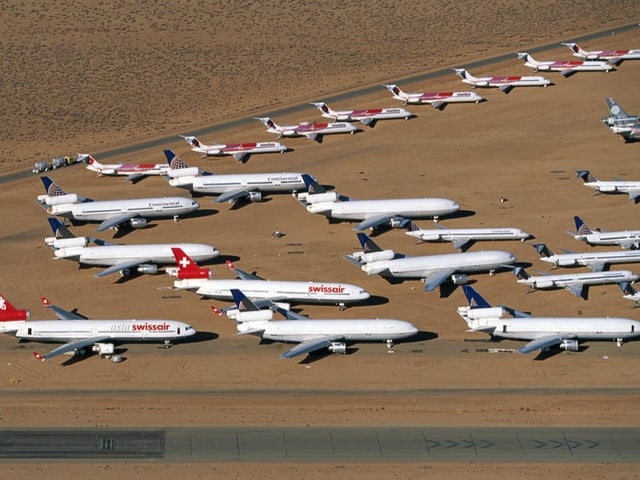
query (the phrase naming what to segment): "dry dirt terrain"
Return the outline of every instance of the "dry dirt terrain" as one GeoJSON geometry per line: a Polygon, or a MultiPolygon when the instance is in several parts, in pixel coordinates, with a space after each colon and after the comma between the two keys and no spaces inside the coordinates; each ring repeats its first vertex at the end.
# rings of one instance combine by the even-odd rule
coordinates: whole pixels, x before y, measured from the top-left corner
{"type": "MultiPolygon", "coordinates": [[[[355,135],[327,137],[322,145],[303,139],[282,140],[295,150],[283,155],[254,156],[244,165],[229,159],[200,159],[176,135],[235,118],[245,118],[366,86],[396,82],[408,91],[468,90],[452,73],[431,82],[402,83],[409,76],[633,23],[640,12],[638,2],[500,2],[490,5],[474,2],[368,2],[365,8],[356,3],[326,2],[310,8],[303,3],[232,2],[218,7],[187,1],[148,3],[0,2],[6,34],[1,46],[5,67],[0,75],[6,94],[0,161],[2,172],[29,169],[36,160],[84,150],[99,156],[110,148],[175,134],[165,146],[121,156],[117,161],[163,161],[162,148],[174,148],[188,164],[216,172],[308,171],[340,192],[359,198],[432,196],[452,198],[471,214],[441,221],[449,227],[513,226],[524,229],[554,249],[588,250],[564,232],[573,228],[572,215],[580,215],[591,225],[610,230],[637,228],[637,208],[623,195],[594,195],[575,178],[576,169],[590,169],[598,178],[640,179],[637,144],[625,144],[599,124],[610,95],[631,112],[640,112],[636,93],[640,62],[626,62],[612,73],[579,73],[566,79],[549,72],[554,87],[516,89],[507,96],[495,90],[478,90],[488,101],[477,105],[451,105],[440,113],[427,106],[409,107],[416,119],[381,122],[355,135]]],[[[327,356],[312,362],[282,361],[277,356],[288,347],[236,336],[232,321],[211,315],[208,302],[189,292],[171,291],[172,279],[164,274],[118,283],[116,277],[94,278],[97,269],[80,269],[72,262],[55,261],[42,239],[50,234],[45,212],[32,201],[43,190],[40,180],[34,176],[3,184],[0,200],[4,206],[0,259],[4,272],[1,290],[15,306],[29,307],[33,319],[51,318],[37,298],[45,294],[52,302],[95,318],[172,318],[189,322],[211,339],[166,350],[146,345],[126,345],[125,362],[117,365],[93,357],[64,367],[58,359],[40,365],[29,352],[50,346],[18,343],[13,337],[0,337],[0,427],[148,427],[210,425],[426,425],[638,426],[637,395],[608,394],[607,390],[638,392],[640,345],[590,344],[583,352],[559,354],[543,361],[507,353],[489,354],[486,348],[517,348],[518,342],[486,343],[484,335],[468,333],[455,308],[465,303],[459,290],[447,298],[423,292],[419,280],[392,286],[379,277],[368,277],[341,257],[359,247],[349,224],[329,224],[322,217],[310,215],[287,194],[234,210],[201,197],[201,215],[175,223],[166,219],[116,240],[131,243],[187,241],[211,243],[240,267],[271,279],[342,281],[364,286],[377,300],[341,313],[334,307],[304,307],[311,317],[390,317],[411,321],[423,332],[417,340],[398,344],[391,355],[384,345],[357,345],[352,354],[327,356]],[[430,388],[477,389],[477,395],[433,395],[430,388]],[[490,393],[494,388],[506,389],[503,398],[490,393]],[[299,389],[303,398],[285,394],[299,389]],[[273,239],[274,229],[286,234],[273,239]]],[[[637,465],[461,465],[329,465],[297,464],[159,465],[131,463],[89,466],[101,478],[169,478],[181,473],[188,478],[364,478],[537,476],[578,474],[582,478],[638,478],[637,465]]],[[[561,291],[529,293],[507,273],[474,276],[474,286],[489,300],[541,315],[638,317],[616,286],[592,288],[588,302],[561,291]]],[[[156,177],[131,185],[116,178],[97,178],[79,165],[51,173],[65,190],[98,199],[183,194],[156,177]]],[[[0,464],[2,478],[45,476],[54,479],[87,473],[87,465],[0,464]]],[[[416,244],[398,229],[375,238],[382,247],[413,255],[454,251],[449,244],[416,244]]],[[[503,242],[472,247],[510,250],[533,270],[548,271],[529,243],[503,242]]],[[[222,142],[270,140],[260,124],[251,122],[215,135],[222,142]]],[[[640,48],[640,29],[587,42],[590,49],[640,48]]],[[[398,105],[381,86],[380,90],[334,106],[342,109],[398,105]]],[[[479,75],[531,75],[516,57],[472,71],[479,75]]],[[[311,105],[307,113],[280,117],[281,124],[320,118],[311,105]]],[[[559,47],[534,56],[542,60],[570,58],[567,48],[559,47]]],[[[111,238],[90,224],[72,228],[75,234],[111,238]]],[[[220,259],[210,265],[217,277],[232,277],[220,259]]]]}

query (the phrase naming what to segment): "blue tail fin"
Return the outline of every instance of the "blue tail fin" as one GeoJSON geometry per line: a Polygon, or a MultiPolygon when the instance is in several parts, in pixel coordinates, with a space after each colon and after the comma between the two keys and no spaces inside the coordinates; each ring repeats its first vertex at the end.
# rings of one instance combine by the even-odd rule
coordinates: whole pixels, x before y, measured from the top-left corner
{"type": "Polygon", "coordinates": [[[577,176],[583,180],[583,182],[588,183],[592,182],[597,181],[597,179],[591,175],[590,171],[588,170],[577,170],[577,176]]]}
{"type": "Polygon", "coordinates": [[[360,231],[357,235],[359,241],[365,253],[368,253],[381,251],[381,248],[371,239],[365,234],[360,231]]]}
{"type": "Polygon", "coordinates": [[[243,312],[244,311],[258,311],[260,310],[255,303],[254,303],[243,294],[243,292],[237,289],[230,289],[231,293],[233,297],[237,307],[239,311],[243,312]]]}
{"type": "Polygon", "coordinates": [[[538,253],[544,257],[550,257],[554,256],[553,252],[543,243],[540,243],[536,244],[532,244],[532,245],[536,250],[538,253]]]}
{"type": "Polygon", "coordinates": [[[578,235],[588,235],[592,233],[591,229],[587,226],[579,216],[574,216],[574,220],[576,228],[576,231],[578,235]]]}
{"type": "Polygon", "coordinates": [[[302,176],[302,178],[309,194],[315,194],[326,193],[326,189],[319,184],[311,175],[304,173],[302,176]]]}
{"type": "Polygon", "coordinates": [[[64,224],[54,217],[49,217],[47,219],[51,227],[54,237],[58,239],[65,238],[73,238],[75,237],[67,228],[64,224]]]}
{"type": "Polygon", "coordinates": [[[471,286],[467,285],[463,285],[462,288],[470,307],[473,309],[478,308],[491,308],[491,305],[476,291],[471,286]]]}
{"type": "Polygon", "coordinates": [[[188,165],[183,161],[171,150],[165,149],[163,152],[171,169],[181,169],[188,168],[188,165]]]}
{"type": "Polygon", "coordinates": [[[514,270],[514,275],[520,280],[525,280],[529,278],[530,276],[523,267],[515,267],[514,270]]]}
{"type": "Polygon", "coordinates": [[[61,196],[67,193],[48,176],[42,176],[41,179],[44,185],[45,191],[46,194],[51,197],[57,196],[61,196]]]}

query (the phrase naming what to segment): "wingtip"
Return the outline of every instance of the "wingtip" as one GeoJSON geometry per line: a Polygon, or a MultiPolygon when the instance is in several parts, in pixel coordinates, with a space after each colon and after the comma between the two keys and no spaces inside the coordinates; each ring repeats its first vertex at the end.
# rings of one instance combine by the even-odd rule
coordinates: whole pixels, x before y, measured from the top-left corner
{"type": "Polygon", "coordinates": [[[44,362],[46,360],[45,357],[38,353],[39,352],[33,351],[35,352],[32,352],[34,357],[38,360],[42,362],[44,362]]]}

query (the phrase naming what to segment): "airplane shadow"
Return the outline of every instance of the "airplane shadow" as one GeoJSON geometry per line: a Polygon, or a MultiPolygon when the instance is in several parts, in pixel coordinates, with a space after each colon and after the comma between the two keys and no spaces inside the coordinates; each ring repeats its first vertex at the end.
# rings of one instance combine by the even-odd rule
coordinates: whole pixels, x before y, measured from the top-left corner
{"type": "Polygon", "coordinates": [[[219,213],[219,210],[213,209],[212,209],[201,208],[197,210],[188,214],[183,217],[180,217],[181,220],[185,219],[194,218],[199,218],[211,216],[219,213]]]}
{"type": "Polygon", "coordinates": [[[450,214],[440,218],[441,220],[445,220],[470,217],[476,215],[476,211],[470,210],[458,210],[457,212],[450,214]]]}
{"type": "Polygon", "coordinates": [[[423,331],[421,330],[411,337],[401,340],[396,343],[406,343],[408,344],[434,340],[440,337],[436,332],[427,331],[423,331]]]}
{"type": "MultiPolygon", "coordinates": [[[[217,333],[205,331],[198,331],[193,335],[182,340],[175,345],[205,342],[215,340],[220,337],[217,333]]],[[[164,346],[160,344],[159,348],[164,348],[164,346]]]]}
{"type": "MultiPolygon", "coordinates": [[[[552,348],[545,350],[541,351],[532,359],[535,361],[543,361],[547,359],[566,352],[565,350],[558,348],[552,348]]],[[[581,352],[586,351],[589,347],[585,345],[579,345],[577,353],[581,352]]]]}
{"type": "Polygon", "coordinates": [[[359,306],[375,306],[387,304],[389,303],[389,298],[377,295],[371,295],[368,299],[354,304],[349,305],[348,308],[359,306]]]}

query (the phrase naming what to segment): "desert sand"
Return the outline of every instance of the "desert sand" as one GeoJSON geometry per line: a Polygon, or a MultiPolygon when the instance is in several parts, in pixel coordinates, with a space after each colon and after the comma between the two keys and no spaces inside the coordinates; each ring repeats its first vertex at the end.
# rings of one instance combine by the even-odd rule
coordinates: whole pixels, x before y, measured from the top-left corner
{"type": "MultiPolygon", "coordinates": [[[[594,195],[575,178],[575,169],[587,168],[600,178],[639,179],[638,144],[625,144],[599,124],[610,95],[632,112],[640,110],[635,94],[640,62],[625,62],[615,73],[579,73],[566,79],[549,72],[555,87],[513,90],[508,96],[494,90],[478,90],[488,101],[478,105],[451,105],[440,113],[427,106],[410,107],[416,119],[381,122],[355,135],[327,137],[322,146],[304,139],[282,140],[295,151],[280,155],[253,156],[245,165],[229,159],[200,159],[176,135],[237,118],[247,118],[365,86],[396,82],[408,91],[467,90],[452,73],[433,82],[402,83],[412,75],[629,24],[640,10],[636,2],[591,2],[580,7],[543,1],[486,5],[470,2],[383,3],[314,5],[250,3],[216,7],[184,2],[151,5],[8,2],[1,17],[12,33],[3,44],[3,83],[8,91],[4,134],[0,143],[2,171],[26,170],[37,160],[83,151],[96,155],[111,148],[176,134],[164,147],[176,150],[188,164],[215,172],[306,171],[354,198],[437,196],[453,198],[473,215],[441,220],[447,227],[512,226],[524,229],[553,249],[587,250],[564,232],[573,228],[572,215],[581,215],[589,224],[611,230],[637,227],[637,208],[622,195],[594,195]]],[[[32,201],[42,190],[41,181],[34,176],[4,184],[0,196],[4,206],[0,257],[5,271],[2,292],[15,306],[30,307],[33,319],[51,318],[37,298],[44,295],[57,304],[93,317],[176,318],[212,334],[213,339],[166,350],[146,345],[127,345],[122,365],[92,358],[64,367],[58,361],[35,363],[30,350],[49,346],[17,343],[13,337],[0,337],[1,427],[93,427],[221,425],[574,425],[636,425],[638,370],[639,344],[590,343],[584,352],[560,354],[541,362],[529,356],[485,353],[487,347],[516,348],[519,342],[488,343],[482,334],[470,334],[455,311],[465,300],[458,290],[447,298],[424,293],[418,280],[392,286],[379,277],[368,277],[341,258],[359,246],[349,224],[329,224],[322,217],[310,215],[287,194],[234,210],[201,197],[202,214],[176,222],[164,220],[117,240],[123,242],[197,241],[213,244],[240,267],[270,278],[336,280],[362,285],[379,300],[340,313],[336,307],[303,307],[312,318],[380,316],[410,320],[424,332],[420,339],[398,344],[390,355],[384,345],[358,345],[349,356],[327,356],[312,362],[284,362],[277,357],[287,346],[236,336],[232,321],[211,315],[208,302],[191,293],[171,291],[172,279],[164,275],[142,277],[120,284],[116,277],[95,279],[96,269],[80,269],[72,262],[55,261],[42,239],[50,234],[45,212],[32,201]],[[478,389],[478,395],[433,395],[438,388],[478,389]],[[496,399],[494,387],[515,392],[496,399]],[[285,394],[299,389],[305,401],[285,394]],[[285,232],[285,237],[273,239],[273,230],[285,232]]],[[[184,471],[191,477],[405,478],[412,476],[525,476],[534,472],[526,465],[187,465],[94,465],[102,479],[131,476],[168,478],[184,471]]],[[[507,273],[474,276],[474,285],[488,300],[541,315],[638,317],[615,286],[592,288],[588,302],[561,291],[529,293],[507,273]]],[[[117,178],[97,178],[79,165],[51,173],[65,190],[98,199],[182,194],[157,177],[132,186],[117,178]]],[[[534,471],[557,476],[577,472],[584,478],[635,478],[637,467],[573,464],[545,466],[534,471]]],[[[39,475],[60,478],[86,471],[86,465],[23,464],[0,464],[3,479],[39,475]]],[[[375,238],[382,247],[413,255],[454,251],[449,244],[416,244],[398,229],[375,238]]],[[[529,243],[503,242],[473,246],[509,250],[534,270],[548,271],[529,243]]],[[[215,140],[227,142],[272,139],[257,121],[216,134],[215,140]]],[[[640,48],[640,29],[587,42],[589,48],[640,48]]],[[[398,105],[381,86],[378,92],[358,97],[338,108],[398,105]]],[[[477,74],[531,74],[515,59],[473,70],[477,74]]],[[[118,161],[163,161],[159,148],[119,156],[118,161]]],[[[320,118],[311,105],[307,113],[277,118],[283,123],[320,118]]],[[[569,58],[569,51],[559,45],[535,58],[569,58]]],[[[73,228],[74,233],[111,239],[89,224],[73,228]]],[[[217,277],[231,277],[221,259],[210,265],[217,277]]]]}

